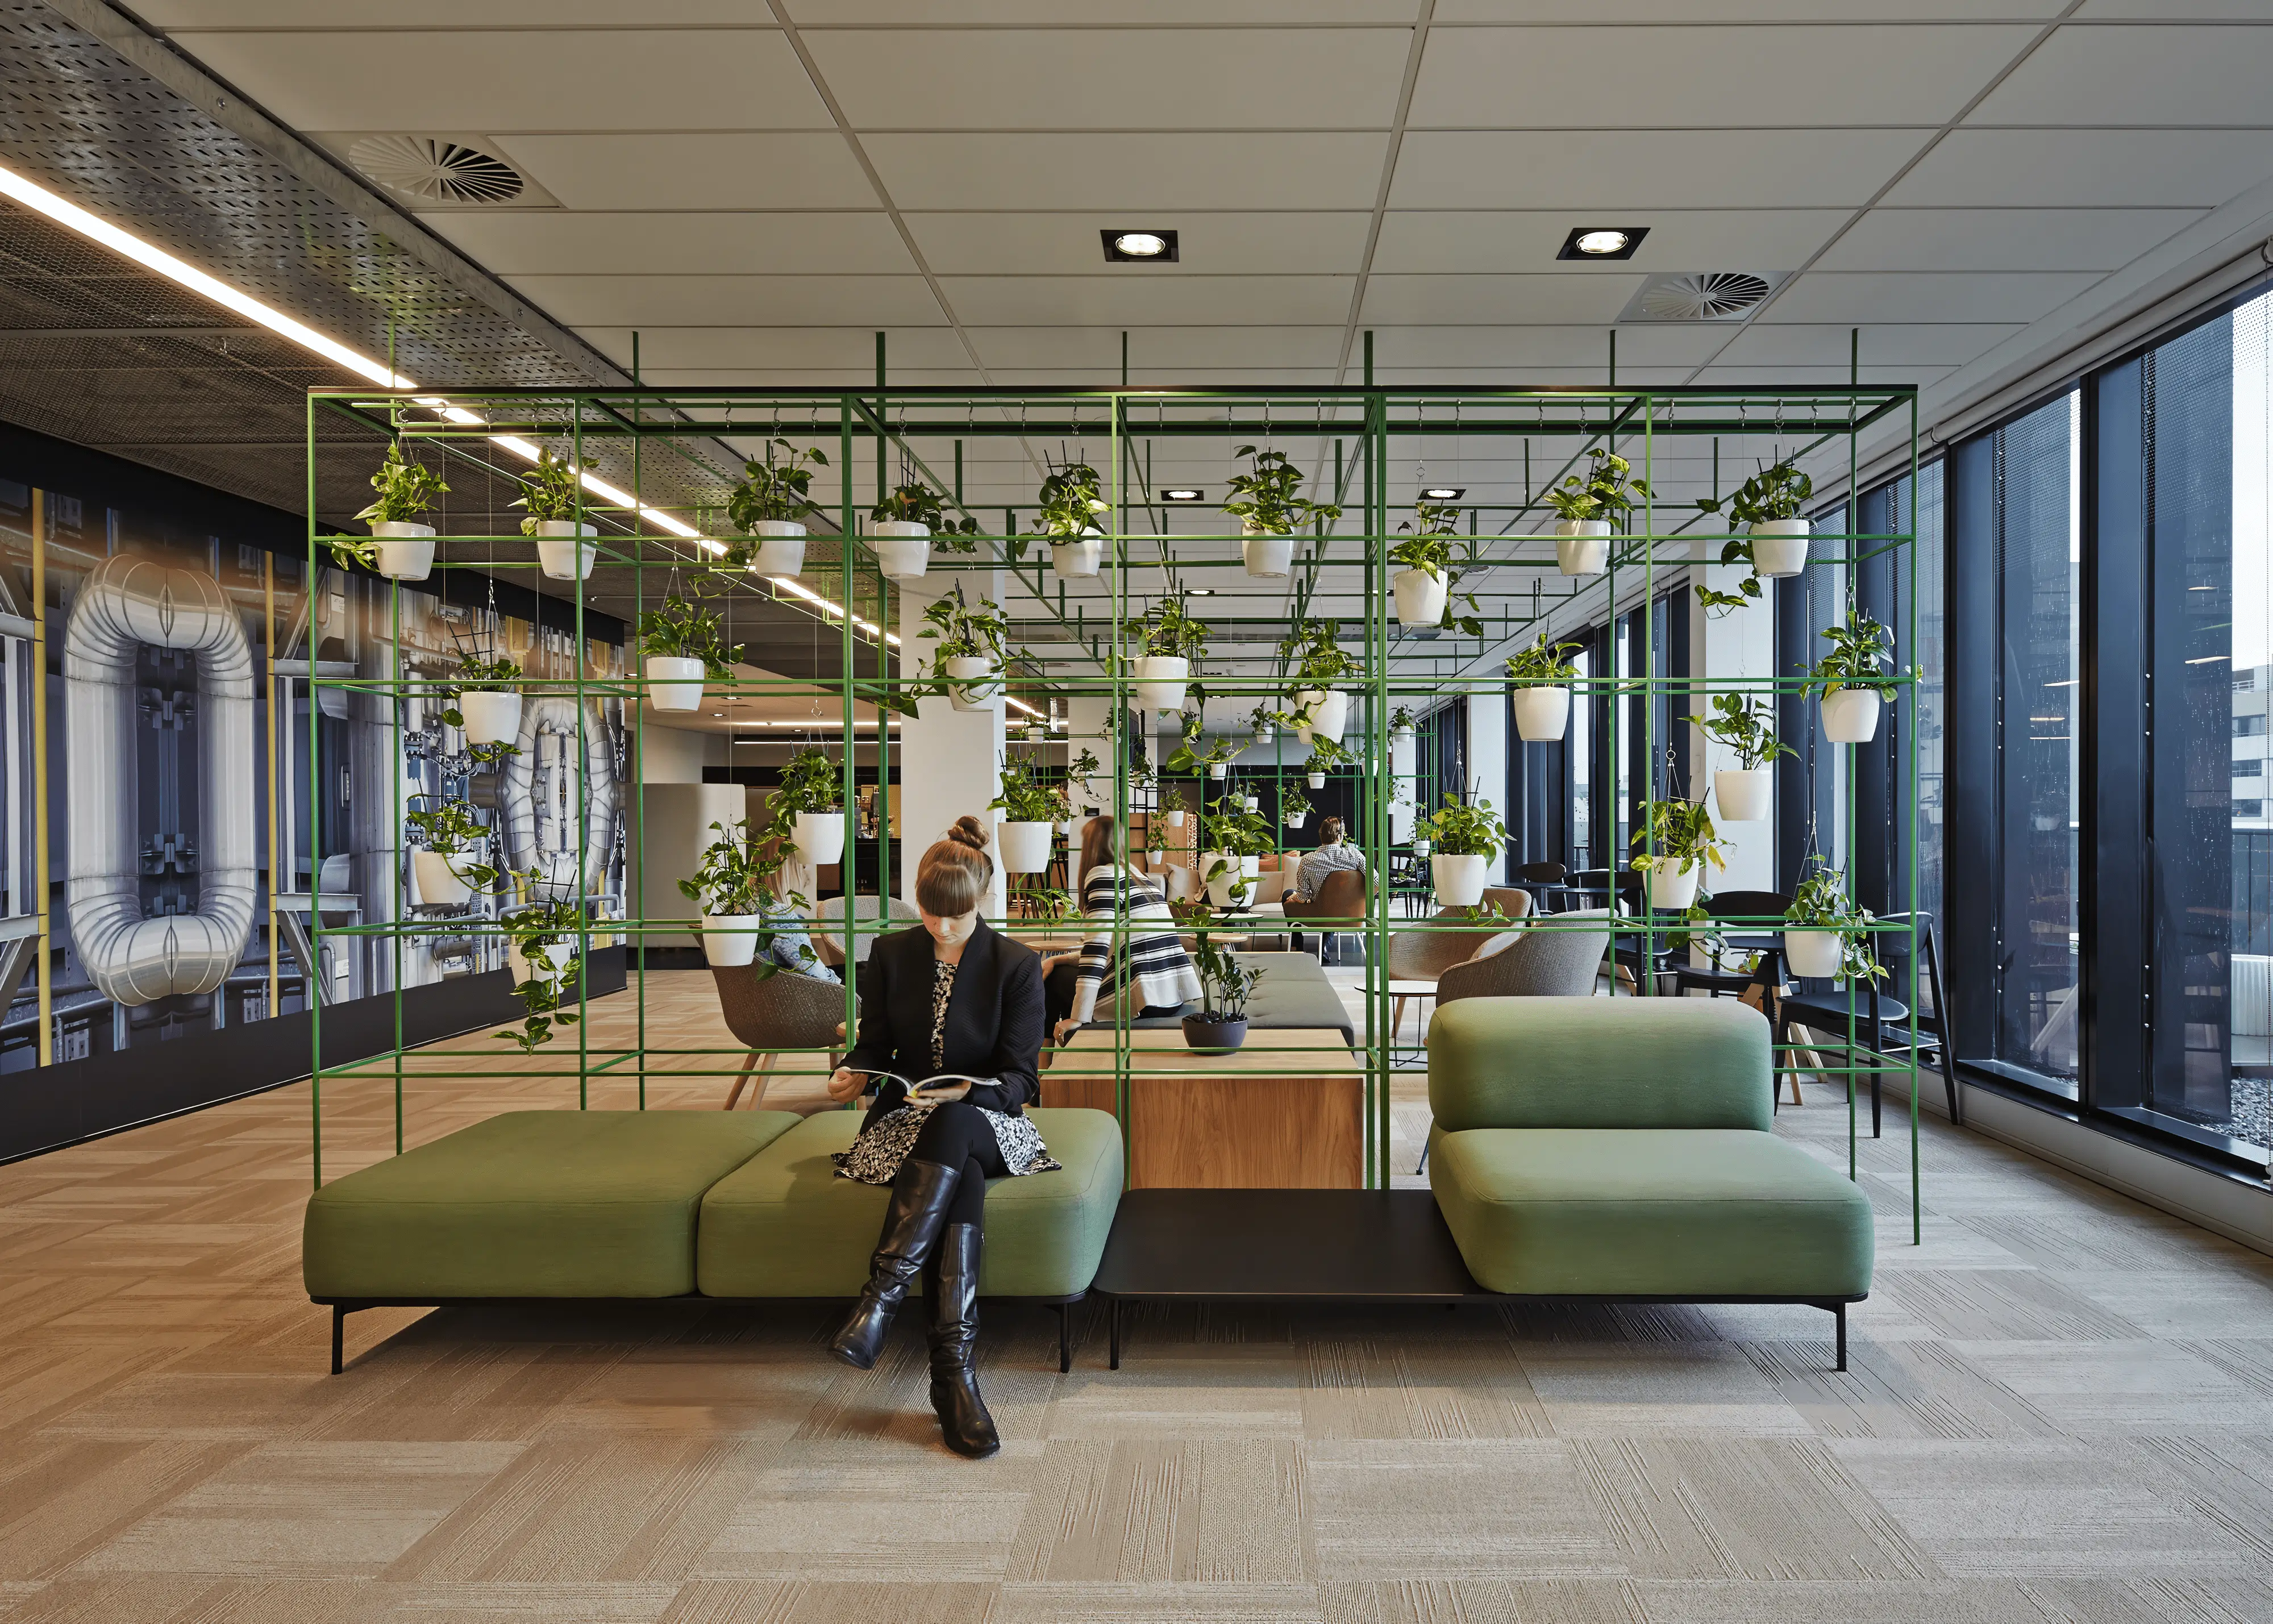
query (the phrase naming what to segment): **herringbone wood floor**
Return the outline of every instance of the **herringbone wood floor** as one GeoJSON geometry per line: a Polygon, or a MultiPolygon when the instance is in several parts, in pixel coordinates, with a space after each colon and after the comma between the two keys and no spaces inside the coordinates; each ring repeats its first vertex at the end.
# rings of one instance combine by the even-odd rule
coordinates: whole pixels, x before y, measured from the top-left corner
{"type": "MultiPolygon", "coordinates": [[[[1884,1224],[1877,1290],[1856,1313],[1853,1371],[1832,1374],[1826,1317],[1802,1308],[1407,1312],[1206,1308],[1140,1313],[1125,1369],[1110,1374],[1090,1322],[1072,1374],[1058,1375],[1046,1313],[989,1313],[983,1376],[1008,1442],[995,1461],[967,1464],[936,1447],[912,1326],[869,1375],[826,1361],[827,1312],[705,1309],[367,1314],[353,1323],[348,1373],[324,1375],[327,1321],[298,1286],[298,1217],[309,1185],[309,1090],[303,1085],[0,1170],[0,1621],[339,1624],[359,1620],[964,1620],[1707,1621],[2269,1620],[2273,1608],[2273,1263],[1971,1136],[1927,1127],[1925,1246],[1909,1247],[1905,1141],[1864,1141],[1865,1181],[1884,1224]]],[[[450,1044],[468,1078],[410,1081],[411,1143],[505,1108],[574,1105],[574,1080],[529,1077],[499,1044],[450,1044]]],[[[326,1169],[336,1175],[392,1149],[392,1078],[326,1088],[326,1169]]],[[[658,977],[650,1039],[724,1044],[706,976],[658,977]]],[[[1846,1109],[1820,1088],[1779,1129],[1827,1159],[1843,1159],[1846,1109]]],[[[713,1107],[724,1081],[650,1077],[651,1106],[713,1107]]],[[[1427,1113],[1416,1078],[1399,1086],[1398,1165],[1407,1169],[1427,1113]]],[[[629,1041],[621,999],[594,1023],[600,1042],[629,1041]]],[[[604,1079],[591,1104],[629,1104],[629,1080],[604,1079]]],[[[778,1085],[772,1104],[818,1103],[809,1083],[778,1085]]]]}

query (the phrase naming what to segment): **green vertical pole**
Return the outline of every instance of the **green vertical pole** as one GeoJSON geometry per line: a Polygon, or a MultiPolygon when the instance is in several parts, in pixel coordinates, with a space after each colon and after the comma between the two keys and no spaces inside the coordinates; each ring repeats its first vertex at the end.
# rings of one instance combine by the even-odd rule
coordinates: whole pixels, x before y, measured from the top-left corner
{"type": "MultiPolygon", "coordinates": [[[[305,643],[310,702],[308,790],[308,842],[311,857],[311,906],[306,939],[311,945],[311,962],[303,962],[304,1005],[310,1015],[311,1042],[311,1171],[314,1188],[322,1186],[321,1093],[322,1084],[321,1004],[318,996],[320,928],[316,904],[319,900],[320,864],[314,857],[320,839],[320,814],[317,796],[315,663],[314,610],[318,596],[317,525],[316,399],[309,400],[306,430],[306,511],[308,517],[308,550],[304,585],[310,609],[305,643]]],[[[289,677],[272,685],[271,705],[289,692],[289,677]]],[[[273,849],[269,854],[272,893],[277,888],[279,854],[273,849]]],[[[43,1029],[40,1039],[47,1052],[53,1052],[53,1030],[43,1029]]],[[[34,602],[32,611],[44,619],[44,602],[34,602]]],[[[43,873],[38,879],[43,895],[49,877],[43,873]]],[[[278,721],[280,733],[288,718],[278,721]]],[[[35,535],[35,545],[44,539],[35,535]]]]}
{"type": "MultiPolygon", "coordinates": [[[[648,939],[644,930],[644,901],[633,894],[633,866],[627,860],[625,876],[624,911],[627,924],[638,922],[624,939],[627,958],[634,954],[637,1109],[647,1109],[648,1058],[646,981],[648,939]]],[[[624,655],[626,704],[629,710],[634,756],[633,808],[640,840],[638,884],[645,887],[644,724],[644,674],[638,652],[627,645],[624,655]]],[[[644,507],[643,464],[644,435],[634,433],[632,448],[634,511],[632,531],[634,569],[634,630],[644,617],[645,551],[647,537],[638,511],[644,507]]],[[[636,423],[644,420],[644,400],[634,402],[632,415],[636,423]]],[[[638,333],[634,331],[634,378],[638,383],[638,333]]],[[[731,615],[731,598],[725,608],[731,615]]]]}
{"type": "Polygon", "coordinates": [[[887,374],[887,334],[881,330],[875,332],[875,364],[876,417],[879,428],[876,437],[875,468],[875,497],[879,505],[884,501],[887,492],[887,436],[882,430],[889,423],[888,409],[884,395],[887,374]]]}
{"type": "MultiPolygon", "coordinates": [[[[590,939],[588,912],[589,819],[586,804],[592,791],[588,771],[585,593],[581,571],[585,493],[580,480],[576,496],[574,551],[570,555],[578,577],[574,585],[572,669],[576,717],[574,779],[577,792],[569,804],[577,828],[576,864],[574,893],[577,917],[578,1091],[580,1111],[589,1109],[590,1023],[587,966],[590,939]]],[[[572,424],[572,458],[576,468],[582,468],[581,437],[585,398],[574,398],[572,424]]]]}
{"type": "MultiPolygon", "coordinates": [[[[844,594],[843,623],[849,632],[851,616],[852,558],[856,550],[852,460],[855,397],[847,395],[839,398],[841,538],[840,582],[844,594]]],[[[851,887],[845,887],[843,920],[844,985],[847,1048],[856,1035],[857,1007],[855,969],[858,963],[858,927],[851,887]]],[[[879,384],[881,387],[883,367],[883,333],[877,333],[879,384]]],[[[885,603],[880,599],[878,625],[887,625],[885,603]]],[[[881,474],[881,439],[879,436],[879,462],[880,499],[881,474]]],[[[881,725],[885,719],[880,711],[880,733],[887,730],[881,725]]],[[[816,868],[814,881],[817,894],[820,880],[816,868]]]]}
{"type": "MultiPolygon", "coordinates": [[[[395,1154],[403,1151],[403,1059],[404,1044],[402,938],[404,927],[404,894],[402,864],[398,860],[393,866],[394,897],[389,931],[392,971],[394,1052],[392,1057],[395,1154]]],[[[404,827],[402,797],[402,677],[400,581],[389,581],[391,682],[388,685],[392,759],[389,775],[393,829],[404,827]]]]}

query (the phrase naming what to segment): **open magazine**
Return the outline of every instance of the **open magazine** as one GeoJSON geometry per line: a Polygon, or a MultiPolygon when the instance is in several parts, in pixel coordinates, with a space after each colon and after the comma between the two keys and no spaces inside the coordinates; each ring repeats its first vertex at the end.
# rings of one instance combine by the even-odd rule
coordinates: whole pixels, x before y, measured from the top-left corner
{"type": "Polygon", "coordinates": [[[996,1080],[960,1074],[942,1074],[918,1081],[911,1080],[896,1073],[870,1072],[866,1074],[874,1084],[888,1081],[899,1081],[907,1090],[906,1103],[920,1107],[927,1107],[964,1098],[973,1085],[992,1085],[996,1080]]]}

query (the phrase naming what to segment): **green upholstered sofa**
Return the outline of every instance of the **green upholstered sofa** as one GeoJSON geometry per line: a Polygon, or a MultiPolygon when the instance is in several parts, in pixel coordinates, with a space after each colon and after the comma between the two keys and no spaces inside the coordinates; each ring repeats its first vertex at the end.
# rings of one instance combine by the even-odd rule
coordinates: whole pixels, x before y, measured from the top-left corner
{"type": "MultiPolygon", "coordinates": [[[[835,1179],[828,1154],[850,1143],[858,1113],[537,1111],[503,1114],[325,1185],[309,1201],[304,1224],[304,1279],[311,1299],[334,1306],[334,1371],[340,1369],[344,1315],[361,1307],[530,1299],[851,1298],[864,1283],[887,1192],[835,1179]]],[[[1107,1112],[1062,1108],[1031,1113],[1064,1171],[990,1183],[982,1293],[1069,1302],[1083,1296],[1094,1276],[1121,1191],[1124,1159],[1118,1122],[1107,1112]]]]}
{"type": "Polygon", "coordinates": [[[1736,1000],[1537,997],[1461,1000],[1441,1007],[1429,1027],[1430,1181],[1438,1206],[1472,1276],[1489,1291],[1532,1295],[1701,1301],[1798,1301],[1827,1307],[1838,1316],[1840,1367],[1844,1368],[1844,1305],[1868,1294],[1873,1260],[1872,1210],[1855,1183],[1773,1134],[1770,1029],[1759,1014],[1736,1000]]]}

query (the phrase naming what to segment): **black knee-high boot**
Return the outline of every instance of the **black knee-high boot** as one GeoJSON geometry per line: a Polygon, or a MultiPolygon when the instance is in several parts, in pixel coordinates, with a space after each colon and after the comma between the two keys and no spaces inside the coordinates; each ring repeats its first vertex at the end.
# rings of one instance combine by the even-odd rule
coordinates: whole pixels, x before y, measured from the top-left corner
{"type": "Polygon", "coordinates": [[[934,1246],[961,1177],[960,1168],[911,1159],[904,1161],[896,1177],[867,1285],[830,1345],[832,1355],[858,1370],[873,1368],[895,1314],[934,1246]]]}
{"type": "Polygon", "coordinates": [[[945,1227],[926,1271],[926,1299],[929,1320],[930,1396],[948,1447],[964,1456],[979,1459],[999,1451],[1000,1438],[974,1379],[978,1285],[981,1258],[981,1230],[977,1224],[950,1224],[945,1227]]]}

